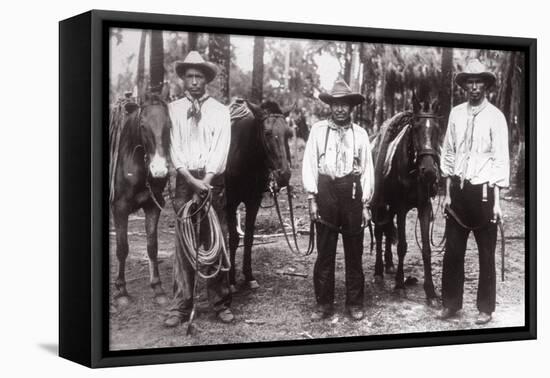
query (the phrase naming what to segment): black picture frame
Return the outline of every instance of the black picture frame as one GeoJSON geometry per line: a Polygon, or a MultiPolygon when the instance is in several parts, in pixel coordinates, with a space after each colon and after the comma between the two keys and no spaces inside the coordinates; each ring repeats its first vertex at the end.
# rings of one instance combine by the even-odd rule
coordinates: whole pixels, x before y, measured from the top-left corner
{"type": "Polygon", "coordinates": [[[59,303],[59,356],[90,367],[101,367],[288,355],[427,346],[535,339],[537,334],[536,303],[536,80],[537,39],[379,29],[246,20],[92,10],[59,23],[59,78],[60,154],[59,303]],[[456,331],[312,340],[280,341],[259,343],[113,351],[108,350],[108,309],[109,282],[107,225],[108,221],[108,136],[104,125],[108,123],[108,31],[112,26],[137,28],[302,38],[324,39],[520,51],[525,53],[526,117],[525,139],[526,143],[526,230],[526,266],[525,327],[456,331]]]}

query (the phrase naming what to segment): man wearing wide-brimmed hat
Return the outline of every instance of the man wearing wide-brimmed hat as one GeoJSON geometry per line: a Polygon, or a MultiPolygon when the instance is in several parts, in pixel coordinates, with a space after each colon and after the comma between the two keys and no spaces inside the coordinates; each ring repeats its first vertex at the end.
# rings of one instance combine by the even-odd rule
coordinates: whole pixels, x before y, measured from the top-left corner
{"type": "Polygon", "coordinates": [[[314,268],[314,288],[316,299],[316,305],[311,317],[312,320],[320,320],[329,316],[333,313],[335,278],[335,261],[338,233],[342,234],[345,262],[346,284],[346,309],[353,320],[361,320],[364,316],[363,304],[364,296],[364,275],[362,265],[363,243],[363,228],[370,220],[369,202],[373,193],[374,183],[373,166],[369,139],[366,131],[351,120],[352,108],[365,100],[360,93],[353,93],[345,81],[337,79],[330,93],[321,93],[319,99],[329,105],[332,113],[329,119],[318,122],[312,126],[305,150],[302,170],[304,187],[308,194],[310,218],[316,222],[318,255],[314,268]]]}
{"type": "Polygon", "coordinates": [[[455,316],[462,307],[464,280],[464,261],[467,242],[470,231],[474,234],[478,249],[479,261],[479,278],[477,296],[477,307],[479,311],[475,324],[484,324],[490,321],[495,310],[496,292],[495,253],[497,233],[497,223],[503,218],[500,203],[500,189],[509,186],[509,171],[508,132],[507,124],[503,113],[488,101],[487,92],[496,82],[496,76],[491,72],[477,59],[471,59],[463,71],[456,75],[455,82],[466,91],[468,101],[451,109],[441,157],[442,176],[446,178],[446,194],[444,202],[447,209],[445,254],[443,260],[442,291],[443,309],[439,317],[445,319],[455,316]]]}
{"type": "MultiPolygon", "coordinates": [[[[215,65],[204,60],[197,51],[191,51],[184,60],[175,63],[175,71],[183,81],[186,96],[169,104],[170,115],[172,122],[171,145],[171,159],[177,172],[175,196],[174,200],[176,211],[193,198],[197,201],[210,190],[212,195],[211,203],[226,233],[223,189],[224,183],[223,179],[230,142],[230,117],[228,108],[210,96],[206,90],[206,85],[216,77],[217,69],[215,65]]],[[[166,327],[174,327],[188,319],[193,305],[194,269],[183,251],[185,247],[180,241],[181,236],[180,227],[176,227],[176,248],[174,262],[174,299],[164,323],[166,327]]],[[[221,271],[215,276],[206,280],[209,301],[220,321],[228,323],[234,319],[229,307],[231,300],[227,272],[221,271]]],[[[193,255],[196,251],[190,251],[193,255]]]]}

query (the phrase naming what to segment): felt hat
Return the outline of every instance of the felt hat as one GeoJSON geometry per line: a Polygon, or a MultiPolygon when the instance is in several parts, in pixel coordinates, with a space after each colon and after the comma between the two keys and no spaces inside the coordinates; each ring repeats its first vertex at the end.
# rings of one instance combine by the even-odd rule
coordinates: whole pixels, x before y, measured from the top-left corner
{"type": "Polygon", "coordinates": [[[463,71],[457,74],[455,78],[456,84],[463,88],[465,88],[466,81],[470,78],[479,78],[485,81],[488,88],[494,85],[496,81],[496,75],[488,70],[486,66],[477,59],[470,59],[467,63],[463,71]]]}
{"type": "Polygon", "coordinates": [[[207,82],[211,82],[216,76],[218,71],[216,65],[210,62],[204,60],[200,54],[196,51],[190,51],[184,60],[175,62],[175,70],[177,75],[183,78],[186,70],[190,68],[194,68],[199,70],[204,73],[207,82]]]}
{"type": "Polygon", "coordinates": [[[343,100],[347,102],[352,106],[355,106],[361,103],[365,100],[365,97],[359,93],[354,93],[349,86],[344,80],[338,79],[340,80],[336,80],[331,91],[319,94],[319,99],[324,102],[330,105],[336,100],[343,100]]]}

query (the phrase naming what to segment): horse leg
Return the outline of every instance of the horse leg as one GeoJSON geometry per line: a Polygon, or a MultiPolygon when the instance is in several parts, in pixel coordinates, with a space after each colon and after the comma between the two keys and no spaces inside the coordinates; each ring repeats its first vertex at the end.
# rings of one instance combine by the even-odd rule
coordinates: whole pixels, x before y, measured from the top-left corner
{"type": "Polygon", "coordinates": [[[404,284],[404,259],[407,251],[406,234],[406,211],[397,211],[397,236],[398,240],[397,244],[398,262],[398,266],[396,275],[395,280],[395,289],[403,294],[404,294],[405,285],[404,284]]]}
{"type": "Polygon", "coordinates": [[[418,208],[421,233],[422,247],[422,254],[424,269],[424,289],[426,294],[428,305],[433,305],[437,295],[435,291],[433,282],[431,260],[431,250],[429,236],[430,219],[431,209],[431,204],[429,201],[418,208]]]}
{"type": "Polygon", "coordinates": [[[232,292],[236,292],[236,286],[235,259],[236,251],[238,247],[240,237],[237,230],[237,220],[236,216],[237,206],[235,203],[227,203],[226,208],[226,213],[228,229],[228,237],[230,257],[230,261],[231,267],[230,266],[229,276],[230,288],[232,292]]]}
{"type": "Polygon", "coordinates": [[[261,199],[261,196],[260,199],[249,201],[246,205],[245,231],[244,240],[243,265],[243,273],[246,281],[251,289],[255,289],[259,288],[259,285],[253,277],[251,263],[251,253],[255,228],[256,219],[261,199]]]}
{"type": "Polygon", "coordinates": [[[114,297],[119,305],[124,306],[129,303],[128,293],[126,288],[125,275],[125,264],[129,251],[127,234],[128,228],[128,213],[122,209],[117,209],[113,208],[114,223],[116,232],[116,254],[118,262],[118,274],[115,283],[115,290],[114,297]]]}
{"type": "MultiPolygon", "coordinates": [[[[384,271],[382,256],[382,242],[384,226],[375,225],[374,232],[375,236],[376,250],[375,271],[374,278],[376,283],[383,283],[383,269],[384,271]]],[[[387,240],[387,235],[386,238],[387,240]]]]}
{"type": "Polygon", "coordinates": [[[145,227],[147,238],[147,251],[149,259],[150,285],[154,292],[155,300],[159,305],[163,305],[167,303],[167,298],[161,284],[158,265],[158,223],[160,215],[160,210],[156,205],[152,204],[144,207],[145,215],[145,227]]]}
{"type": "Polygon", "coordinates": [[[396,235],[395,236],[396,231],[393,222],[392,218],[391,222],[386,225],[386,229],[385,250],[384,254],[385,272],[388,274],[395,274],[395,269],[393,261],[392,250],[392,245],[394,242],[396,235]]]}

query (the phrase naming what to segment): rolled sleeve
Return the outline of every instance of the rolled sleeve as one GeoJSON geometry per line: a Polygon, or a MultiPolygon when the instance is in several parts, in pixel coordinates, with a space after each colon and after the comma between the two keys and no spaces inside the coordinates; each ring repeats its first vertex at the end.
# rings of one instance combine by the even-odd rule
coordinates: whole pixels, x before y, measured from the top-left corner
{"type": "Polygon", "coordinates": [[[182,146],[182,139],[181,128],[177,116],[177,111],[173,104],[169,104],[169,113],[172,125],[170,136],[170,154],[173,166],[176,170],[185,166],[184,162],[187,161],[182,146]]]}
{"type": "Polygon", "coordinates": [[[217,114],[216,119],[215,131],[212,139],[212,143],[209,150],[206,162],[205,169],[207,173],[220,174],[225,171],[230,144],[231,136],[231,131],[230,114],[228,108],[224,106],[222,106],[217,114]]]}
{"type": "Polygon", "coordinates": [[[449,116],[449,119],[441,153],[441,172],[443,177],[449,177],[454,174],[455,158],[456,153],[455,140],[455,127],[453,113],[452,111],[449,116]]]}
{"type": "Polygon", "coordinates": [[[373,195],[374,191],[374,168],[372,156],[372,151],[369,139],[368,134],[365,134],[365,141],[362,146],[361,155],[363,159],[363,163],[361,181],[361,186],[363,193],[362,200],[365,205],[369,205],[373,195]]]}
{"type": "Polygon", "coordinates": [[[304,189],[308,194],[317,194],[318,172],[317,149],[317,140],[316,134],[317,128],[312,127],[309,138],[306,143],[302,167],[302,178],[304,189]]]}
{"type": "Polygon", "coordinates": [[[498,186],[502,188],[509,186],[510,162],[509,164],[508,129],[505,117],[502,113],[500,113],[495,123],[492,131],[494,151],[493,160],[492,178],[489,182],[489,186],[498,186]]]}

